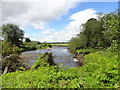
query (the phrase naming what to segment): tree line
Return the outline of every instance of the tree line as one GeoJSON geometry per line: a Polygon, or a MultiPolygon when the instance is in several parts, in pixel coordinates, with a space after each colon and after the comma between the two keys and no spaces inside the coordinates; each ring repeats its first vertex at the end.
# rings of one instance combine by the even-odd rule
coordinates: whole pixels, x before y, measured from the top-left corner
{"type": "Polygon", "coordinates": [[[107,14],[105,14],[99,13],[98,15],[98,19],[93,18],[89,19],[86,23],[82,24],[83,29],[81,31],[77,36],[72,38],[69,42],[69,47],[72,52],[74,52],[78,49],[89,48],[106,48],[112,46],[113,44],[117,44],[119,40],[118,40],[120,35],[119,30],[119,16],[117,12],[119,11],[115,11],[115,12],[107,14]]]}

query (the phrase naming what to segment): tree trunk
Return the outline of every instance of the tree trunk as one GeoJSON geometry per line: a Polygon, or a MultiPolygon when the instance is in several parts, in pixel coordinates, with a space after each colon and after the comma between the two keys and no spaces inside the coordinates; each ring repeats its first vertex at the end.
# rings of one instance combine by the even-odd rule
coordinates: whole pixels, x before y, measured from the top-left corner
{"type": "Polygon", "coordinates": [[[9,66],[6,66],[4,70],[3,74],[6,74],[8,72],[9,66]]]}

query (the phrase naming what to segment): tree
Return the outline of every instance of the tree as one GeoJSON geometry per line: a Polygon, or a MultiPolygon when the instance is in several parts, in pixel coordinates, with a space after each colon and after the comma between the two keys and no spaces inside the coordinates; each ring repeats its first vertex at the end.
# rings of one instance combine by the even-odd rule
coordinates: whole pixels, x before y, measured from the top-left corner
{"type": "Polygon", "coordinates": [[[80,38],[75,38],[77,37],[73,38],[68,42],[69,45],[68,46],[71,52],[75,52],[77,49],[81,47],[81,45],[80,38]]]}
{"type": "Polygon", "coordinates": [[[103,34],[106,41],[106,44],[107,42],[110,47],[112,40],[117,40],[119,37],[120,39],[119,35],[120,37],[119,26],[119,17],[117,16],[119,16],[117,12],[113,12],[113,13],[108,14],[103,17],[103,20],[104,24],[103,25],[104,29],[103,34]]]}
{"type": "Polygon", "coordinates": [[[80,32],[79,40],[81,41],[78,41],[82,44],[80,44],[80,48],[84,48],[87,47],[88,39],[86,35],[85,36],[84,32],[80,32]]]}
{"type": "Polygon", "coordinates": [[[84,31],[83,31],[85,35],[86,35],[88,40],[87,45],[88,46],[92,46],[93,47],[97,46],[98,42],[100,42],[102,37],[100,36],[102,36],[102,32],[103,28],[102,27],[102,23],[101,22],[96,20],[95,18],[92,18],[88,20],[84,25],[84,31]]]}
{"type": "Polygon", "coordinates": [[[11,24],[5,24],[7,25],[3,25],[2,28],[2,35],[5,42],[11,42],[12,46],[14,43],[14,45],[19,46],[22,44],[23,37],[24,35],[24,31],[20,29],[17,25],[11,24]]]}
{"type": "Polygon", "coordinates": [[[25,38],[25,42],[30,42],[32,41],[28,38],[25,38]]]}
{"type": "Polygon", "coordinates": [[[2,54],[2,58],[3,58],[10,55],[11,54],[19,54],[25,49],[23,49],[11,44],[11,42],[2,42],[2,48],[1,52],[2,54]]]}

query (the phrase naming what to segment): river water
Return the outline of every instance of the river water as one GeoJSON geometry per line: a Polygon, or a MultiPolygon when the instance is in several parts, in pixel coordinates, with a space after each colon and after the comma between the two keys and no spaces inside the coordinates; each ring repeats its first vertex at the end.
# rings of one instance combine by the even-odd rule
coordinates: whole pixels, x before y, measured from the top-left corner
{"type": "MultiPolygon", "coordinates": [[[[79,67],[79,66],[73,57],[73,53],[72,55],[67,48],[68,47],[61,47],[53,46],[52,49],[40,49],[33,51],[27,51],[22,53],[26,54],[24,53],[32,54],[36,54],[40,53],[51,52],[53,54],[54,58],[54,62],[59,65],[70,67],[79,67]]],[[[29,60],[27,60],[27,64],[29,64],[31,66],[35,60],[31,59],[29,60]]]]}

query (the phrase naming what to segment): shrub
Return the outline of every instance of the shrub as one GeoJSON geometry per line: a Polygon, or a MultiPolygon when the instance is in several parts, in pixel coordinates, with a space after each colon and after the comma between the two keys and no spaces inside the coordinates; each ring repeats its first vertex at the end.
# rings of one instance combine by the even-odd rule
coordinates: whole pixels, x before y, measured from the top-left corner
{"type": "Polygon", "coordinates": [[[19,54],[25,49],[23,49],[11,44],[10,42],[2,42],[2,57],[9,56],[11,54],[19,54]]]}
{"type": "Polygon", "coordinates": [[[36,69],[41,66],[55,65],[54,61],[53,60],[52,53],[44,53],[40,55],[34,63],[32,67],[30,68],[32,69],[36,69]]]}
{"type": "Polygon", "coordinates": [[[114,52],[118,52],[118,45],[117,40],[113,40],[110,47],[108,49],[109,51],[114,52]]]}

